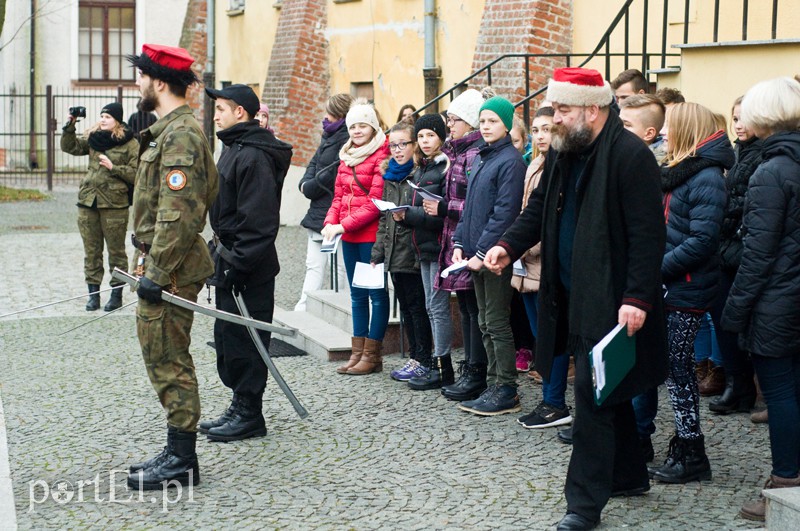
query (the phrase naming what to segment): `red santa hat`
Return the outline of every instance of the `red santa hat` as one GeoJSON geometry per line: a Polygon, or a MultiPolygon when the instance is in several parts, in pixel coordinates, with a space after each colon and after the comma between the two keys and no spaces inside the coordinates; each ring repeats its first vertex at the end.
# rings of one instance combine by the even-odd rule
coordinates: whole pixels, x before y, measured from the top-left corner
{"type": "Polygon", "coordinates": [[[147,75],[160,80],[178,85],[188,86],[199,81],[195,74],[191,69],[191,65],[195,62],[189,53],[183,48],[154,44],[143,44],[141,55],[133,55],[127,57],[130,63],[147,75]]]}
{"type": "Polygon", "coordinates": [[[576,67],[557,68],[548,84],[546,100],[555,103],[573,106],[587,106],[596,105],[603,107],[610,105],[613,100],[613,91],[608,82],[604,80],[600,73],[596,70],[576,67]]]}

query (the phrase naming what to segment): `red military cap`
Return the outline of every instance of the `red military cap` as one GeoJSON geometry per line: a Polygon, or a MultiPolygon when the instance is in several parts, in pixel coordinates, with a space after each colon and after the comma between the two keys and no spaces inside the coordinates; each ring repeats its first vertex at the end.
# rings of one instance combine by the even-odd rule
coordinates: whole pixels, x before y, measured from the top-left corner
{"type": "Polygon", "coordinates": [[[143,73],[151,77],[173,84],[187,86],[199,81],[190,67],[195,61],[187,51],[183,48],[154,44],[144,44],[141,55],[128,56],[129,62],[143,73]]]}
{"type": "Polygon", "coordinates": [[[548,84],[546,100],[552,102],[566,105],[583,106],[597,105],[601,107],[607,106],[613,101],[613,92],[610,86],[598,71],[591,69],[577,67],[557,68],[548,84]]]}

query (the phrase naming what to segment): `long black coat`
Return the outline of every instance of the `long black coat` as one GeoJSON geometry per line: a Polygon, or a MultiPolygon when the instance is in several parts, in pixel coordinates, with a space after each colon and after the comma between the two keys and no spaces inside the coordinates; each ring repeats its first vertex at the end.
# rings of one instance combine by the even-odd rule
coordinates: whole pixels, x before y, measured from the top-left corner
{"type": "Polygon", "coordinates": [[[349,138],[347,127],[344,124],[332,134],[323,133],[319,147],[309,163],[299,184],[299,188],[306,198],[311,200],[310,206],[300,225],[304,227],[317,232],[321,231],[324,225],[324,220],[333,200],[335,183],[339,162],[339,151],[349,138]]]}
{"type": "Polygon", "coordinates": [[[783,357],[795,355],[800,351],[800,256],[800,132],[784,132],[772,135],[764,140],[763,155],[764,161],[752,176],[746,198],[743,217],[744,246],[740,265],[723,312],[721,323],[724,329],[740,333],[744,349],[753,354],[771,357],[783,357]]]}
{"type": "Polygon", "coordinates": [[[542,280],[540,288],[536,367],[541,374],[550,375],[553,357],[572,349],[575,356],[586,356],[593,345],[617,324],[619,306],[626,304],[648,311],[644,326],[636,335],[636,363],[632,370],[603,404],[612,405],[631,398],[663,382],[667,373],[668,364],[660,269],[665,246],[665,229],[659,182],[659,169],[651,152],[639,138],[624,129],[617,115],[611,113],[588,158],[577,192],[577,218],[571,270],[572,288],[567,302],[560,288],[558,255],[559,225],[568,155],[550,149],[541,181],[522,214],[503,236],[500,243],[514,259],[541,240],[542,246],[542,280]]]}

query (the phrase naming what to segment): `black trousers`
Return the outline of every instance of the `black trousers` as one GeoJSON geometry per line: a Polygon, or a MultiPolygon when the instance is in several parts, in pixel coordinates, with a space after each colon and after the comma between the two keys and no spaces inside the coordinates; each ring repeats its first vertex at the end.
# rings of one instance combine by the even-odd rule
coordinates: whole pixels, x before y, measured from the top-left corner
{"type": "Polygon", "coordinates": [[[472,289],[456,291],[460,311],[462,328],[463,341],[465,352],[465,358],[470,364],[488,366],[488,358],[483,341],[482,333],[479,326],[478,317],[479,313],[475,291],[472,289]]]}
{"type": "MultiPolygon", "coordinates": [[[[267,378],[267,368],[258,351],[246,327],[217,319],[214,326],[214,339],[216,347],[218,373],[223,384],[237,393],[254,396],[263,394],[267,378]]],[[[275,283],[274,279],[256,286],[249,286],[241,293],[252,318],[267,322],[272,322],[274,306],[274,291],[275,283]]],[[[221,310],[240,315],[236,302],[231,292],[222,288],[216,288],[216,307],[221,310]]],[[[264,346],[269,348],[271,333],[263,331],[258,331],[264,346]]]]}
{"type": "Polygon", "coordinates": [[[613,490],[648,485],[649,479],[637,432],[634,412],[630,399],[614,406],[607,406],[600,409],[595,409],[588,355],[584,353],[575,354],[576,376],[574,387],[576,412],[573,427],[573,447],[568,469],[565,490],[568,510],[593,520],[598,519],[613,490]]]}
{"type": "Polygon", "coordinates": [[[432,330],[425,303],[425,294],[421,274],[417,273],[390,273],[404,321],[406,334],[409,344],[410,358],[423,362],[427,362],[431,359],[432,343],[432,330]]]}

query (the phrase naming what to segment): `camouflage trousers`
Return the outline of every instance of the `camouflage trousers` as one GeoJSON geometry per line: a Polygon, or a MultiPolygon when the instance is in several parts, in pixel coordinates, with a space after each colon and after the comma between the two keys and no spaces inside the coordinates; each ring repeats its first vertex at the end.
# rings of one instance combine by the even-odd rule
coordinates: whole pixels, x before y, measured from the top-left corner
{"type": "MultiPolygon", "coordinates": [[[[84,248],[84,271],[86,283],[100,285],[104,276],[103,261],[104,241],[108,250],[108,262],[110,272],[116,267],[127,272],[127,259],[125,247],[125,240],[128,221],[128,208],[114,209],[96,209],[78,207],[78,225],[84,248]]],[[[119,285],[123,282],[114,280],[111,285],[119,285]]]]}
{"type": "MultiPolygon", "coordinates": [[[[168,424],[183,432],[194,432],[200,417],[200,404],[195,367],[189,349],[191,341],[190,334],[194,316],[193,312],[165,302],[153,304],[139,298],[137,312],[137,332],[147,373],[162,406],[166,410],[168,424]]],[[[177,295],[195,303],[203,282],[179,287],[177,295]]]]}

